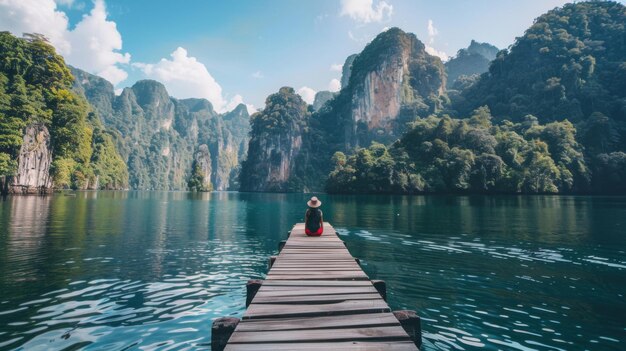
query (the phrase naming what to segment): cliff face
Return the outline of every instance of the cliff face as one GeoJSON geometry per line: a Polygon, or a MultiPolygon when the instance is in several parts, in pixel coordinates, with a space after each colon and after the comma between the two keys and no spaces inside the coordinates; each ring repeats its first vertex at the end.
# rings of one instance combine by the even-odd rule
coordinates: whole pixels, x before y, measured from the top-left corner
{"type": "Polygon", "coordinates": [[[302,187],[300,180],[301,152],[303,144],[304,130],[308,122],[309,114],[307,110],[307,104],[295,92],[293,88],[283,87],[276,93],[269,96],[266,101],[266,106],[264,110],[253,115],[251,121],[252,127],[251,138],[249,143],[247,160],[243,162],[241,172],[241,191],[301,191],[302,187]]]}
{"type": "Polygon", "coordinates": [[[426,53],[424,44],[412,34],[404,32],[397,28],[391,28],[377,37],[353,60],[348,89],[351,94],[352,133],[357,134],[357,128],[366,127],[369,132],[374,132],[374,139],[378,139],[376,135],[383,137],[387,135],[398,136],[398,116],[403,108],[411,109],[416,114],[431,114],[441,107],[438,98],[444,93],[445,76],[441,60],[426,53]]]}
{"type": "Polygon", "coordinates": [[[213,188],[217,190],[227,190],[240,161],[245,156],[249,127],[249,116],[244,105],[239,105],[234,111],[221,115],[215,112],[210,102],[204,99],[172,99],[162,84],[151,80],[139,81],[130,88],[124,89],[120,95],[108,100],[107,96],[113,93],[113,87],[101,78],[74,69],[76,78],[75,89],[83,93],[94,106],[106,127],[114,131],[118,148],[128,166],[129,174],[129,181],[131,188],[148,190],[153,189],[182,190],[186,189],[194,161],[198,161],[208,173],[204,179],[211,182],[213,188]],[[201,155],[201,162],[196,158],[201,155]]]}
{"type": "Polygon", "coordinates": [[[23,141],[18,157],[18,167],[16,172],[9,187],[9,192],[17,194],[30,194],[45,193],[51,190],[52,183],[50,175],[50,167],[52,163],[52,152],[50,146],[50,134],[47,127],[42,124],[33,124],[28,126],[25,130],[23,141]]]}
{"type": "Polygon", "coordinates": [[[380,34],[357,55],[353,55],[346,60],[342,80],[347,83],[336,98],[329,103],[329,108],[319,113],[314,118],[318,123],[323,134],[330,136],[330,144],[342,151],[348,151],[352,148],[368,146],[372,141],[387,143],[397,139],[406,129],[406,124],[418,117],[425,117],[440,110],[443,104],[446,78],[443,65],[440,59],[427,53],[424,44],[413,35],[396,28],[392,28],[380,34]]]}
{"type": "Polygon", "coordinates": [[[354,54],[347,57],[342,68],[341,85],[342,89],[348,86],[350,79],[351,72],[352,68],[352,65],[355,59],[358,55],[354,54]]]}
{"type": "Polygon", "coordinates": [[[212,169],[212,161],[208,146],[205,144],[201,144],[198,148],[194,156],[195,163],[200,170],[203,180],[202,188],[206,189],[210,189],[212,185],[211,181],[212,169]]]}
{"type": "Polygon", "coordinates": [[[326,103],[334,98],[337,94],[329,91],[320,91],[315,94],[315,96],[314,101],[312,107],[313,105],[313,110],[316,111],[320,110],[326,103]]]}

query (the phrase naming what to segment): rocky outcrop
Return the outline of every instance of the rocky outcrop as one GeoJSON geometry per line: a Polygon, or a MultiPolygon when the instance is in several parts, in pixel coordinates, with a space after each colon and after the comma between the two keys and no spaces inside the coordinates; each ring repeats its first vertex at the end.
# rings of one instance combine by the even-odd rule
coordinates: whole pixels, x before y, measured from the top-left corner
{"type": "Polygon", "coordinates": [[[25,129],[24,137],[17,160],[18,164],[17,172],[15,173],[9,186],[9,192],[16,194],[29,194],[46,193],[50,191],[52,187],[52,181],[50,175],[50,168],[52,161],[52,154],[50,146],[50,134],[46,126],[42,124],[32,124],[25,129]]]}
{"type": "Polygon", "coordinates": [[[404,32],[396,27],[381,33],[356,56],[347,58],[344,68],[344,86],[328,111],[321,111],[318,118],[325,135],[334,135],[341,140],[334,140],[334,143],[345,145],[343,151],[359,146],[367,146],[373,141],[388,143],[398,138],[406,129],[407,123],[419,117],[425,117],[440,110],[443,105],[446,78],[443,64],[439,58],[428,54],[423,43],[416,38],[414,34],[404,32]]]}
{"type": "Polygon", "coordinates": [[[314,101],[312,107],[313,105],[313,110],[316,111],[320,110],[326,103],[334,98],[337,94],[329,91],[320,91],[315,94],[315,96],[314,101]]]}
{"type": "Polygon", "coordinates": [[[203,178],[203,182],[202,187],[205,189],[211,189],[212,187],[211,179],[212,171],[212,161],[210,152],[208,146],[205,144],[201,144],[198,148],[194,156],[195,165],[199,168],[203,178]]]}
{"type": "Polygon", "coordinates": [[[269,96],[266,101],[266,106],[264,110],[252,116],[252,128],[248,151],[248,156],[242,165],[240,180],[242,191],[274,191],[278,192],[293,191],[301,191],[301,169],[297,166],[302,166],[301,154],[305,129],[307,125],[309,116],[307,109],[307,103],[289,87],[283,87],[276,93],[269,96]]]}
{"type": "Polygon", "coordinates": [[[397,28],[392,28],[382,33],[371,42],[355,59],[352,65],[351,80],[353,133],[357,133],[356,129],[359,124],[365,124],[368,130],[380,135],[394,133],[396,126],[397,118],[404,106],[411,107],[417,115],[434,113],[440,106],[437,100],[444,93],[445,81],[445,75],[441,61],[438,57],[432,56],[426,53],[424,44],[412,34],[404,32],[397,28]]]}
{"type": "Polygon", "coordinates": [[[162,83],[150,80],[139,81],[129,88],[125,88],[118,97],[113,95],[113,87],[103,79],[73,68],[76,79],[75,90],[83,93],[94,106],[103,124],[117,136],[116,143],[121,155],[128,166],[130,187],[134,189],[153,190],[151,189],[182,190],[186,189],[196,156],[195,150],[207,149],[210,162],[205,168],[210,171],[205,181],[210,181],[216,190],[228,190],[234,176],[237,172],[240,161],[245,155],[250,127],[248,114],[245,105],[241,104],[232,111],[224,114],[215,112],[210,102],[205,99],[177,99],[170,97],[162,83]]]}
{"type": "Polygon", "coordinates": [[[352,65],[354,61],[358,54],[354,54],[347,57],[342,68],[341,85],[342,89],[348,86],[350,78],[352,67],[352,65]]]}

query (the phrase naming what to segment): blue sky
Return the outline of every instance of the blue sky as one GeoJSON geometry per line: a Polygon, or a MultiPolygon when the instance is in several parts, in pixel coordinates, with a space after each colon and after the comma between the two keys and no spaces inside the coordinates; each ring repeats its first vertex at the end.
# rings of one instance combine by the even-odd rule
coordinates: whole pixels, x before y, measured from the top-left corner
{"type": "Polygon", "coordinates": [[[337,69],[349,54],[360,52],[373,37],[387,27],[396,26],[414,34],[441,57],[452,56],[472,40],[491,43],[501,48],[507,47],[531,25],[535,17],[567,1],[555,0],[478,0],[474,1],[364,0],[328,0],[306,1],[282,0],[267,1],[239,0],[227,1],[65,0],[6,0],[0,3],[0,11],[11,15],[0,15],[0,30],[10,30],[14,32],[37,31],[54,38],[53,43],[70,63],[113,81],[118,89],[131,85],[139,79],[151,78],[163,81],[174,97],[206,97],[220,110],[227,110],[242,101],[257,108],[263,107],[266,96],[286,85],[301,91],[310,100],[313,91],[326,90],[335,85],[341,74],[337,69]],[[39,19],[24,18],[33,14],[27,7],[32,3],[37,8],[39,19]],[[39,28],[31,24],[49,20],[51,24],[39,28]]]}

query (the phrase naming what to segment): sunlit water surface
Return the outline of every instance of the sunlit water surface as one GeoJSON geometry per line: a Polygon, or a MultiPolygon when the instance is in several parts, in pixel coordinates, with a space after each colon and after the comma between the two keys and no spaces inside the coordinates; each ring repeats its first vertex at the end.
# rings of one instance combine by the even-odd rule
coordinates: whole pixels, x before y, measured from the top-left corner
{"type": "MultiPolygon", "coordinates": [[[[305,194],[269,194],[145,192],[81,192],[75,196],[11,197],[0,201],[0,350],[209,350],[211,319],[228,315],[241,316],[245,308],[245,281],[265,275],[267,260],[293,224],[303,218],[305,194]]],[[[331,221],[370,277],[387,281],[389,303],[393,309],[416,309],[423,320],[424,350],[626,350],[626,197],[498,196],[457,197],[451,196],[321,196],[326,221],[331,221]]]]}

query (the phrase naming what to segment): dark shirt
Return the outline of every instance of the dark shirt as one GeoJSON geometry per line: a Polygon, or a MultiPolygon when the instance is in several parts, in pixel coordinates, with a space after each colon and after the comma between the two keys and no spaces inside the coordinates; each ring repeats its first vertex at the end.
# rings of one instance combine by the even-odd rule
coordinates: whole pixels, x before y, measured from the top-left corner
{"type": "Polygon", "coordinates": [[[305,215],[305,227],[311,231],[317,231],[320,227],[323,214],[321,210],[318,208],[308,208],[305,215]]]}

